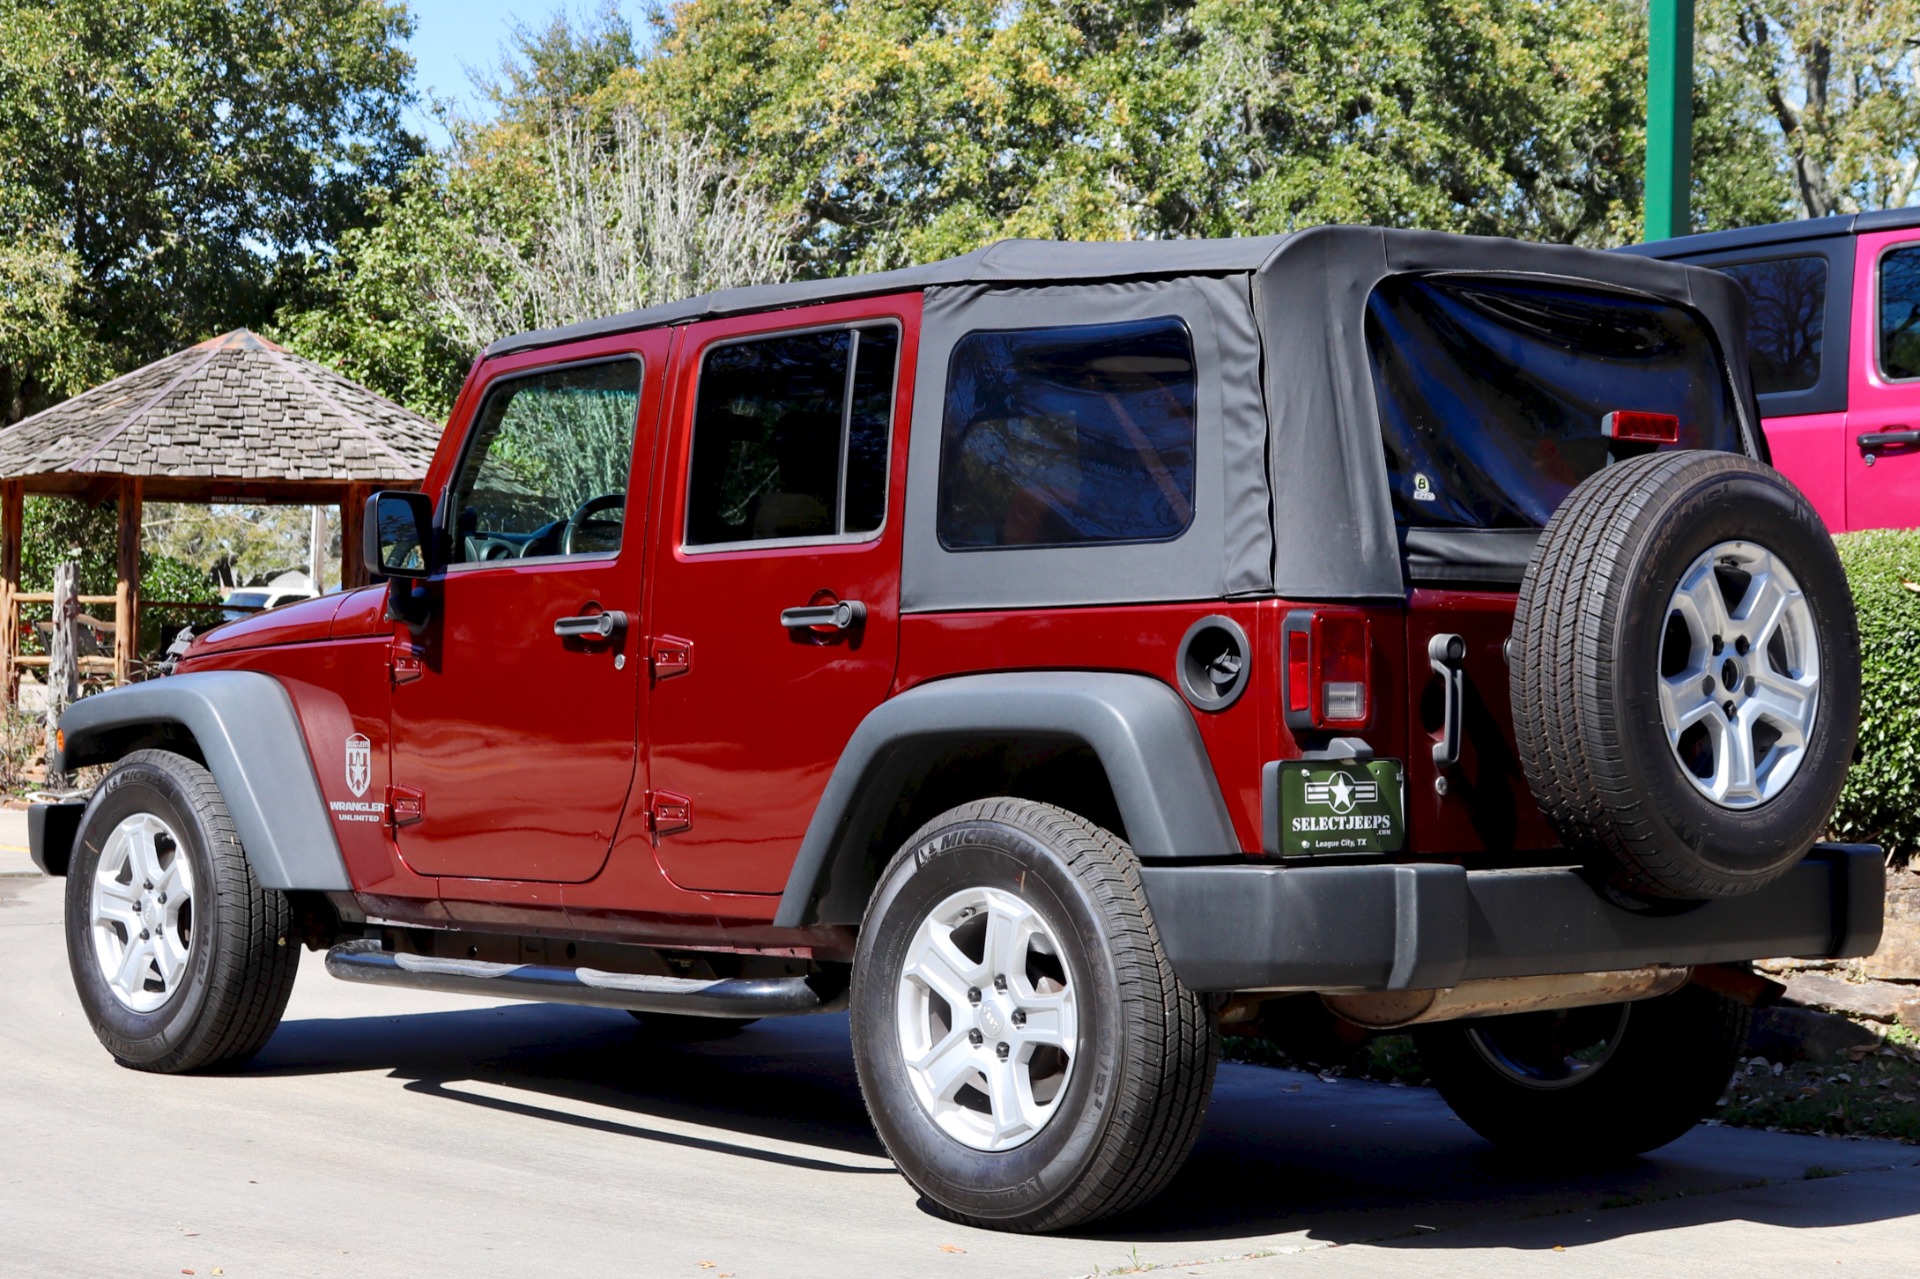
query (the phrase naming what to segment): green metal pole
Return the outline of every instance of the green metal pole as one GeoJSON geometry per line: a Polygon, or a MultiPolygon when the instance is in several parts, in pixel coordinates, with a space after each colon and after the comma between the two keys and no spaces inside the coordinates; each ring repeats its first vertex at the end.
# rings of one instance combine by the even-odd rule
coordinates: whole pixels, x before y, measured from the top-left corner
{"type": "Polygon", "coordinates": [[[1649,62],[1644,227],[1645,240],[1652,241],[1687,235],[1690,225],[1691,154],[1694,14],[1694,0],[1650,0],[1649,62]]]}

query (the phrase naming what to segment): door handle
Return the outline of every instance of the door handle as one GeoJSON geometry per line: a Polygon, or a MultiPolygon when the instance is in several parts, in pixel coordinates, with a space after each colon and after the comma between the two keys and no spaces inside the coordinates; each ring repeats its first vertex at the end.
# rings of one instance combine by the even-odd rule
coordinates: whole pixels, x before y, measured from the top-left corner
{"type": "Polygon", "coordinates": [[[1856,444],[1863,453],[1882,447],[1920,445],[1920,429],[1897,427],[1886,431],[1865,433],[1857,437],[1856,444]]]}
{"type": "Polygon", "coordinates": [[[861,601],[844,600],[829,604],[783,609],[780,615],[780,624],[790,630],[829,626],[844,631],[863,624],[867,614],[866,606],[861,601]]]}
{"type": "Polygon", "coordinates": [[[564,638],[579,638],[602,639],[610,637],[626,628],[628,619],[624,611],[610,610],[598,614],[557,618],[553,626],[555,635],[564,638]]]}
{"type": "MultiPolygon", "coordinates": [[[[1464,694],[1462,666],[1467,648],[1462,637],[1456,634],[1436,634],[1429,640],[1428,651],[1431,669],[1442,679],[1444,691],[1444,708],[1442,740],[1432,745],[1432,757],[1436,769],[1443,772],[1457,764],[1460,755],[1464,694]]],[[[1443,778],[1436,778],[1436,788],[1444,795],[1443,778]]]]}

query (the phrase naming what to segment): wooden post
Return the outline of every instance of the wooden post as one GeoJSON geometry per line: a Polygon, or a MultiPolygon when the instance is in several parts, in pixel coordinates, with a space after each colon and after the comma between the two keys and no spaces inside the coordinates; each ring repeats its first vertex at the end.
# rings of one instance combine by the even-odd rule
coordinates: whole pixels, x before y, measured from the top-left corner
{"type": "Polygon", "coordinates": [[[130,477],[120,480],[118,496],[118,538],[115,628],[114,677],[116,684],[125,685],[132,681],[134,664],[137,658],[141,531],[143,492],[143,480],[130,477]]]}
{"type": "Polygon", "coordinates": [[[17,479],[0,483],[0,701],[9,706],[17,703],[19,668],[15,662],[20,642],[20,624],[18,601],[22,557],[24,484],[17,479]]]}
{"type": "Polygon", "coordinates": [[[55,567],[52,620],[50,628],[45,716],[48,788],[62,789],[66,781],[53,771],[59,721],[64,709],[78,698],[78,616],[80,609],[77,587],[78,563],[65,561],[55,567]]]}
{"type": "Polygon", "coordinates": [[[343,591],[367,585],[368,581],[361,553],[365,507],[374,490],[373,486],[361,483],[348,485],[341,507],[342,548],[341,581],[343,591]]]}
{"type": "Polygon", "coordinates": [[[326,568],[325,561],[328,537],[327,508],[322,504],[315,504],[310,511],[309,560],[309,577],[317,594],[326,594],[326,568]]]}

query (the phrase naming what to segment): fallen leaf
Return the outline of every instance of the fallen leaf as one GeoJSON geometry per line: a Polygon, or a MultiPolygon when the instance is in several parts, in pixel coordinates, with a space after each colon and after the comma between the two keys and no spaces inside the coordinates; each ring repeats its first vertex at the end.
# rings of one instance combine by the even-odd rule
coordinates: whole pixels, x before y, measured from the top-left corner
{"type": "Polygon", "coordinates": [[[716,1267],[717,1263],[709,1260],[700,1260],[695,1263],[699,1268],[706,1269],[712,1269],[716,1267]]]}
{"type": "Polygon", "coordinates": [[[215,1276],[224,1276],[224,1268],[216,1267],[212,1269],[211,1274],[215,1276]]]}
{"type": "Polygon", "coordinates": [[[1550,1250],[1557,1252],[1563,1252],[1566,1250],[1564,1246],[1558,1245],[1554,1245],[1550,1250]]]}
{"type": "Polygon", "coordinates": [[[964,1248],[950,1244],[943,1244],[938,1246],[942,1252],[953,1254],[963,1254],[967,1251],[964,1248]]]}
{"type": "Polygon", "coordinates": [[[1920,582],[1916,582],[1903,579],[1901,585],[1906,589],[1915,593],[1920,594],[1920,582]]]}

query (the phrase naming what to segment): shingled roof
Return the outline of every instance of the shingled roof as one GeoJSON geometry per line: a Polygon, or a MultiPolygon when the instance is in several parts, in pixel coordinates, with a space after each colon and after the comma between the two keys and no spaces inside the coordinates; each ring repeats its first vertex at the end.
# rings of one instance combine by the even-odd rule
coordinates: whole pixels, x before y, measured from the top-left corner
{"type": "Polygon", "coordinates": [[[57,475],[272,481],[317,481],[409,485],[423,479],[440,433],[438,425],[243,328],[198,344],[55,405],[0,432],[0,480],[57,475]]]}

